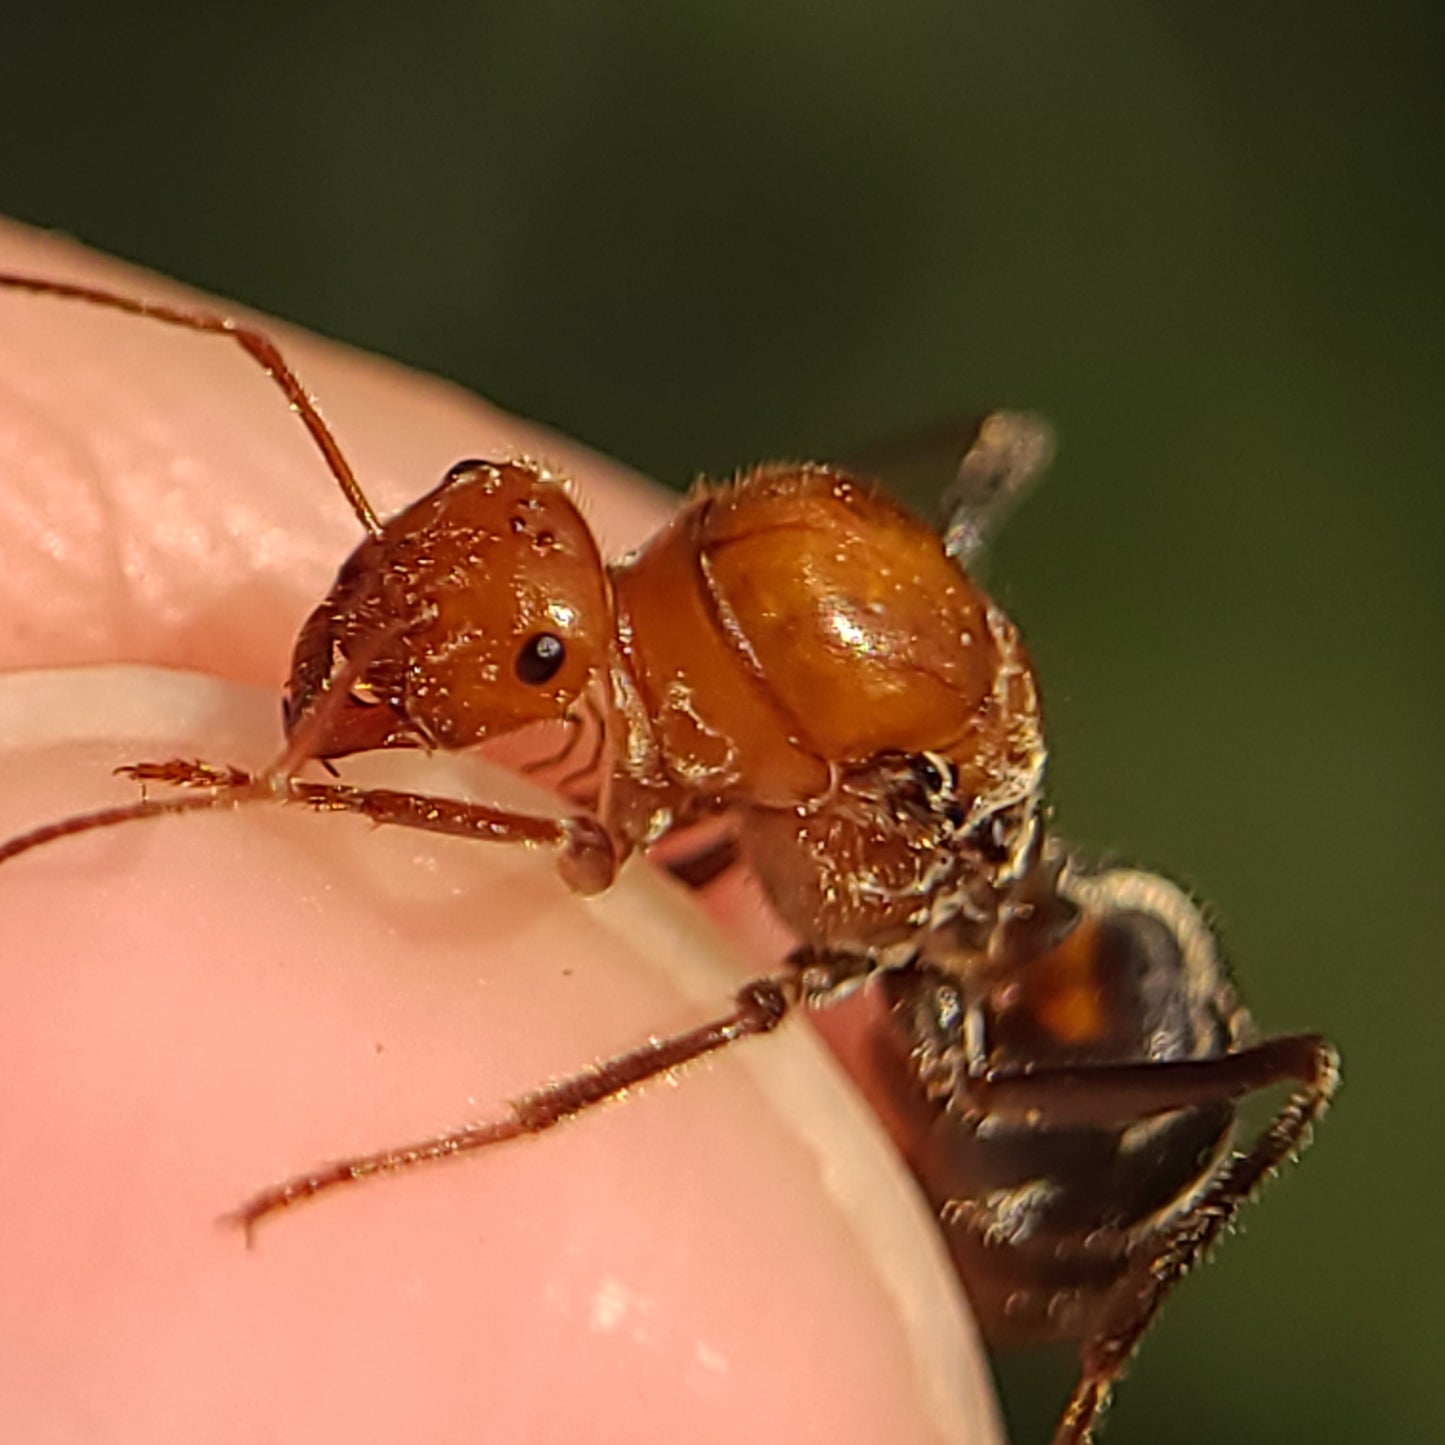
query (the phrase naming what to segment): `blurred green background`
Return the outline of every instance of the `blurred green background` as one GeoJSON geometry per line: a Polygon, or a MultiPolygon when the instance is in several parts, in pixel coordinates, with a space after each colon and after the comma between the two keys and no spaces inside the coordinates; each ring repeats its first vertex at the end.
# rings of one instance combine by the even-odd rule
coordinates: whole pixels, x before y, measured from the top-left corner
{"type": "MultiPolygon", "coordinates": [[[[1441,1090],[1434,1061],[1445,999],[1434,926],[1441,881],[1442,475],[1435,453],[1445,380],[1444,13],[1438,6],[1160,3],[699,3],[347,6],[256,1],[244,7],[65,5],[8,14],[0,54],[0,211],[70,231],[93,244],[454,378],[676,483],[762,456],[829,456],[911,426],[997,404],[1029,405],[1056,419],[1064,447],[1053,475],[998,546],[990,576],[1035,649],[1051,714],[1057,815],[1074,839],[1164,864],[1215,901],[1256,1016],[1269,1027],[1320,1027],[1343,1044],[1348,1086],[1316,1149],[1168,1309],[1111,1421],[1107,1442],[1419,1441],[1442,1438],[1441,1090]]],[[[1061,1376],[1026,1360],[1003,1371],[1017,1445],[1042,1439],[1061,1376]]]]}

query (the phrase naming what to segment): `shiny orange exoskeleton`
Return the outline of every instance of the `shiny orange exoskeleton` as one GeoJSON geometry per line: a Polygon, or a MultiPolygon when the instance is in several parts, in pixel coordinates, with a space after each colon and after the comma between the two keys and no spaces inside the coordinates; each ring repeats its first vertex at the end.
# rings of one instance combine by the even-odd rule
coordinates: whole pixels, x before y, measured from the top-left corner
{"type": "Polygon", "coordinates": [[[593,809],[600,833],[578,821],[567,864],[586,887],[604,887],[628,853],[725,810],[787,923],[818,948],[870,948],[908,937],[1019,871],[1035,826],[1043,753],[1037,696],[1029,663],[1013,626],[941,549],[936,534],[870,487],[822,466],[766,468],[696,496],[648,545],[606,568],[567,490],[529,462],[467,462],[360,546],[300,635],[287,707],[292,726],[314,716],[307,753],[329,759],[376,747],[464,748],[537,721],[567,719],[589,701],[602,721],[609,758],[593,809]],[[947,775],[947,807],[904,806],[920,792],[913,759],[925,757],[947,775]],[[319,706],[341,665],[371,651],[336,703],[319,706]]]}
{"type": "Polygon", "coordinates": [[[1091,867],[1049,834],[1043,800],[1044,743],[1036,678],[1017,631],[965,568],[1048,451],[1047,432],[1031,417],[1002,413],[986,418],[960,464],[941,536],[849,472],[817,465],[772,465],[700,491],[641,549],[606,565],[564,482],[529,461],[466,461],[395,518],[379,521],[311,400],[271,342],[223,317],[40,279],[0,275],[0,286],[91,302],[235,340],[271,374],[308,428],[367,534],[299,635],[286,697],[286,753],[265,776],[181,761],[135,766],[131,773],[184,791],[53,823],[0,845],[0,862],[65,836],[142,817],[271,799],[484,840],[553,846],[566,881],[584,893],[606,889],[630,854],[691,837],[704,841],[669,866],[696,887],[741,856],[800,942],[781,969],[747,984],[723,1016],[536,1089],[503,1120],[324,1166],[258,1193],[231,1216],[247,1230],[272,1212],[342,1183],[543,1130],[639,1082],[776,1025],[796,1003],[823,1004],[871,977],[889,1006],[871,1064],[890,1127],[936,1213],[984,1331],[994,1342],[1074,1342],[1081,1375],[1053,1437],[1056,1445],[1088,1442],[1116,1380],[1169,1290],[1206,1251],[1271,1171],[1301,1149],[1337,1084],[1337,1055],[1315,1034],[1255,1039],[1200,910],[1175,884],[1142,869],[1091,867]],[[299,776],[303,765],[382,748],[462,749],[548,721],[592,737],[592,759],[563,781],[574,812],[561,819],[299,776]],[[1290,1090],[1263,1132],[1236,1150],[1237,1101],[1276,1084],[1290,1090]]]}

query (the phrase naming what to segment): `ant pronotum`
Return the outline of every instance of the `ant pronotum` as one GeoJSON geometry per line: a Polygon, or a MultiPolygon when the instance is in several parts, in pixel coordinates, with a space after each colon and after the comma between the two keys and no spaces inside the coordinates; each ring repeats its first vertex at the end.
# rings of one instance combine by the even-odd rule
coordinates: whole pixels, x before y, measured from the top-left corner
{"type": "Polygon", "coordinates": [[[696,887],[745,858],[800,943],[778,971],[753,979],[719,1017],[533,1090],[496,1122],[329,1164],[257,1192],[229,1217],[248,1232],[270,1214],[335,1186],[542,1131],[634,1085],[777,1025],[797,1004],[822,1005],[865,981],[881,989],[890,1022],[874,1040],[911,1167],[935,1211],[985,1335],[995,1342],[1069,1341],[1079,1346],[1081,1376],[1053,1437],[1056,1445],[1088,1442],[1114,1384],[1166,1296],[1273,1171],[1302,1148],[1338,1081],[1336,1052],[1315,1034],[1255,1039],[1200,910],[1175,884],[1136,868],[1089,866],[1048,833],[1042,790],[1045,751],[1033,668],[1015,629],[964,568],[1048,454],[1048,433],[1034,418],[1001,412],[985,419],[959,468],[941,537],[846,471],[811,465],[771,466],[701,491],[643,548],[607,566],[565,487],[533,463],[466,461],[390,521],[379,520],[314,404],[270,340],[221,316],[71,284],[0,273],[0,286],[90,303],[235,340],[268,372],[306,426],[367,534],[299,635],[285,698],[286,750],[264,774],[183,761],[135,764],[130,776],[182,790],[63,819],[0,844],[0,862],[73,835],[142,818],[271,800],[486,841],[550,846],[574,890],[604,891],[630,854],[682,837],[702,840],[668,866],[696,887]],[[302,767],[380,748],[460,749],[546,721],[568,724],[568,815],[553,819],[457,800],[300,777],[302,767]],[[1238,1100],[1279,1084],[1290,1094],[1259,1135],[1235,1150],[1238,1100]]]}

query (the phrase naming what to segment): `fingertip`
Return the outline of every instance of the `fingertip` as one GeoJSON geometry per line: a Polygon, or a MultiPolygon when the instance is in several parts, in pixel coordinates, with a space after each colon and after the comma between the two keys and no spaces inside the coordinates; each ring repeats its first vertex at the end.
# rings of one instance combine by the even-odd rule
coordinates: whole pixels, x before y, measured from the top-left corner
{"type": "MultiPolygon", "coordinates": [[[[287,1212],[262,1230],[234,1222],[238,1201],[292,1171],[452,1127],[549,1077],[725,1009],[740,979],[777,956],[777,934],[745,898],[727,922],[753,966],[738,963],[690,905],[638,867],[598,900],[578,900],[541,857],[261,808],[112,830],[35,853],[0,872],[6,951],[4,1037],[10,1279],[0,1291],[0,1393],[43,1439],[77,1400],[107,1445],[161,1438],[469,1439],[650,1438],[737,1439],[996,1440],[987,1382],[930,1223],[882,1141],[798,1022],[529,1145],[358,1187],[287,1212]]],[[[262,685],[248,692],[157,672],[14,677],[0,689],[0,833],[135,794],[106,773],[116,763],[185,754],[261,767],[277,747],[277,693],[296,630],[357,538],[355,521],[282,400],[225,344],[78,307],[5,296],[0,339],[0,445],[4,445],[0,667],[140,659],[262,685]]],[[[461,455],[544,457],[572,474],[609,554],[646,536],[664,504],[622,469],[443,385],[280,326],[274,329],[383,513],[425,490],[461,455]]],[[[148,294],[185,294],[47,236],[0,225],[0,267],[81,277],[148,294]]],[[[477,778],[463,764],[431,783],[465,790],[477,778]]]]}
{"type": "MultiPolygon", "coordinates": [[[[578,900],[559,886],[547,858],[263,807],[112,830],[19,860],[0,882],[0,927],[32,968],[7,969],[2,1051],[12,1068],[2,1137],[24,1162],[7,1205],[13,1264],[0,1323],[5,1398],[44,1435],[62,1391],[91,1398],[108,1443],[174,1436],[176,1421],[216,1442],[275,1433],[380,1440],[404,1428],[426,1439],[645,1438],[662,1419],[679,1438],[727,1439],[990,1440],[986,1387],[967,1375],[971,1346],[917,1202],[802,1028],[788,1028],[528,1143],[366,1184],[287,1210],[255,1235],[211,1223],[263,1184],[347,1153],[395,1144],[484,1115],[537,1081],[727,1006],[740,972],[685,900],[638,868],[600,900],[578,900]],[[197,1415],[154,1382],[183,1374],[197,1415]],[[36,1300],[55,1328],[34,1329],[36,1300]]],[[[243,762],[272,726],[267,695],[161,675],[162,721],[146,736],[135,716],[150,675],[75,673],[87,705],[52,697],[58,717],[133,717],[108,753],[130,758],[195,750],[187,727],[225,717],[243,762]]],[[[1,796],[6,811],[66,808],[106,776],[96,740],[64,753],[30,703],[40,748],[12,750],[1,796]]]]}

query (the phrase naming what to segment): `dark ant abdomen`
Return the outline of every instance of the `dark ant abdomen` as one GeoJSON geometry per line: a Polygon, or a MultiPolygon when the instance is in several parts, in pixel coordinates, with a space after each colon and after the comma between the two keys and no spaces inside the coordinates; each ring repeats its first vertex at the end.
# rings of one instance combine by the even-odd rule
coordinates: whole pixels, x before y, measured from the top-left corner
{"type": "Polygon", "coordinates": [[[1009,958],[1006,973],[993,980],[988,962],[919,961],[881,977],[896,1028],[880,1033],[876,1063],[901,1127],[899,1143],[942,1225],[951,1252],[991,1343],[1079,1341],[1094,1332],[1098,1309],[1134,1261],[1157,1251],[1159,1239],[1221,1166],[1233,1137],[1236,1106],[1223,1102],[1088,1121],[1060,1097],[1059,1119],[1051,1122],[1048,1100],[1024,1113],[979,1104],[970,1081],[1000,1074],[1043,1076],[1056,1069],[1064,1090],[1074,1069],[1218,1058],[1241,1043],[1247,1027],[1203,919],[1181,892],[1155,875],[1118,871],[1061,878],[1059,895],[1081,910],[1061,938],[1029,959],[1009,958]]]}

